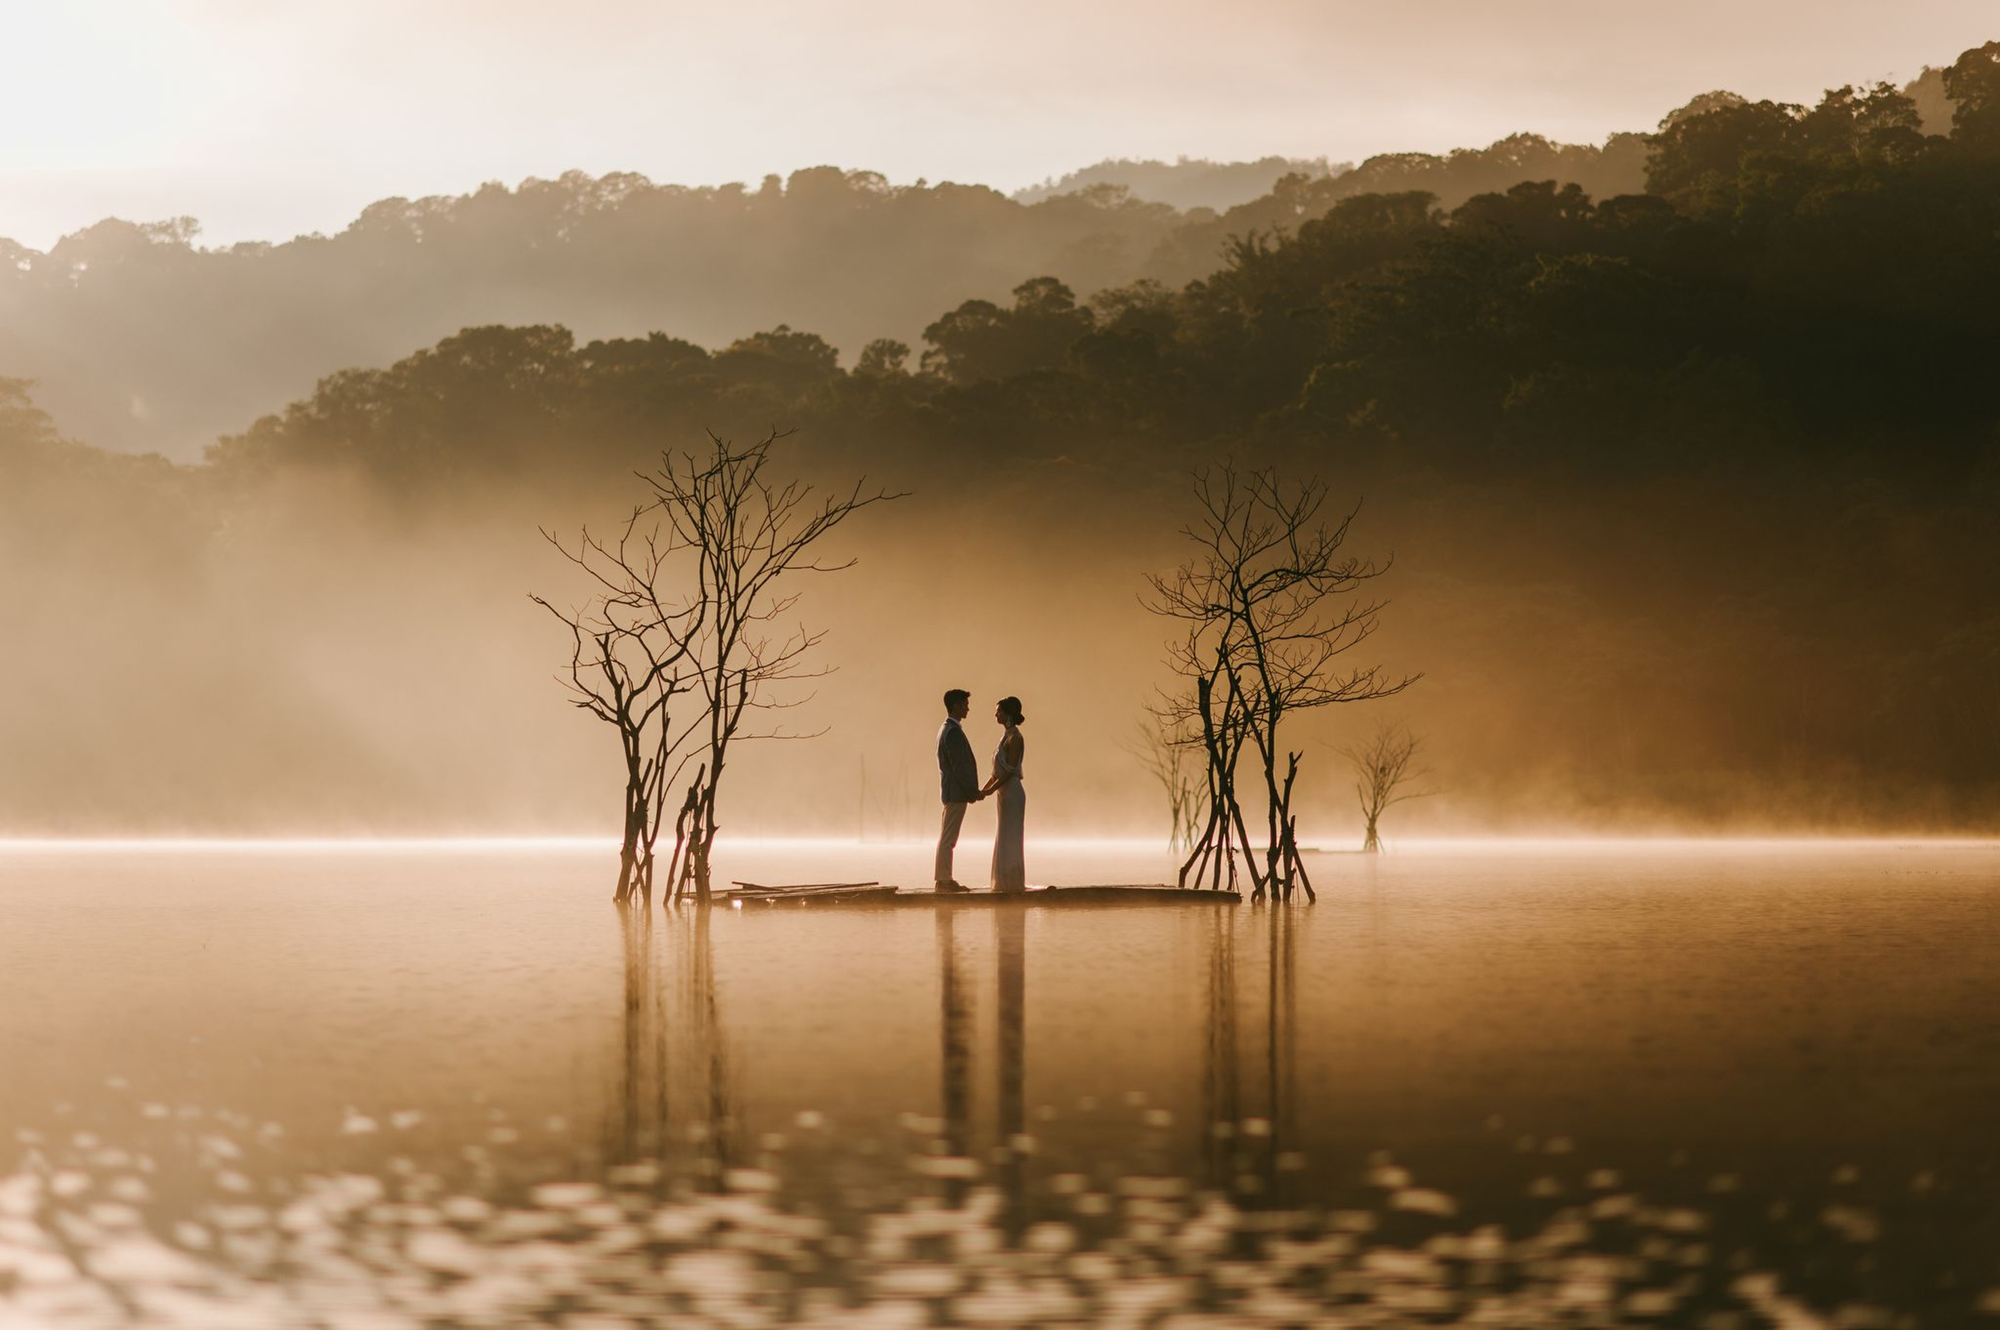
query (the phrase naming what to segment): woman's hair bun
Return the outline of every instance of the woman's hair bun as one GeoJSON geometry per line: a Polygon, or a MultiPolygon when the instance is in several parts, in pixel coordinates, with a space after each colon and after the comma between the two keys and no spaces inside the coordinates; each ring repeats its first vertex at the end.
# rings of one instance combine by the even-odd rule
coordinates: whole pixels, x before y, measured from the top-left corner
{"type": "Polygon", "coordinates": [[[1000,699],[998,704],[1003,714],[1008,717],[1010,723],[1018,725],[1024,722],[1024,714],[1020,701],[1017,697],[1010,696],[1000,699]]]}

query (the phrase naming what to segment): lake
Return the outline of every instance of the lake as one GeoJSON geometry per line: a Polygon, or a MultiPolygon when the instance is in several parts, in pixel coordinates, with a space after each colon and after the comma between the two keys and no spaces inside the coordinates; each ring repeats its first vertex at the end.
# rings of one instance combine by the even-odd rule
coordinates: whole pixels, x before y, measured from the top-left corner
{"type": "MultiPolygon", "coordinates": [[[[1424,845],[1390,856],[1314,855],[1317,906],[1077,909],[613,909],[609,851],[561,844],[0,848],[0,1330],[129,1325],[417,1330],[443,1326],[1220,1326],[1460,1324],[1904,1327],[2000,1325],[2000,846],[1980,843],[1581,843],[1424,845]]],[[[720,875],[770,881],[923,879],[929,846],[796,843],[731,847],[720,875]]],[[[1136,845],[1030,845],[1030,875],[1059,883],[1167,880],[1167,857],[1136,845]]]]}

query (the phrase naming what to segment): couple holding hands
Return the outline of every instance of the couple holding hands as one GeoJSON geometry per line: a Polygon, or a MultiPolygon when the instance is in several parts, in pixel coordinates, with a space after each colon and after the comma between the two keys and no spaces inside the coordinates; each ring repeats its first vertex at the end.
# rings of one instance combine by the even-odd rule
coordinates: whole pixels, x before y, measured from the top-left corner
{"type": "Polygon", "coordinates": [[[995,892],[1025,891],[1024,837],[1025,793],[1021,779],[1024,744],[1019,728],[1024,719],[1019,698],[1005,697],[996,706],[994,718],[1003,728],[1003,736],[993,758],[992,775],[981,785],[976,760],[962,725],[969,713],[970,693],[953,688],[942,695],[947,717],[939,733],[937,746],[943,814],[934,868],[934,887],[943,893],[969,890],[952,876],[954,852],[967,806],[997,793],[999,812],[989,883],[995,892]]]}

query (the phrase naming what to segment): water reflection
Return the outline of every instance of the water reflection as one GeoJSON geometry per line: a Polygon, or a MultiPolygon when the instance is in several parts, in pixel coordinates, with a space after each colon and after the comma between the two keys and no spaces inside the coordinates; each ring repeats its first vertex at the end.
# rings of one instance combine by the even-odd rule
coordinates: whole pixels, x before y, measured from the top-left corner
{"type": "Polygon", "coordinates": [[[639,906],[618,909],[623,952],[623,1002],[620,1059],[604,1153],[615,1164],[656,1161],[689,1149],[695,1172],[725,1186],[732,1163],[736,1127],[728,1048],[719,1000],[710,907],[690,905],[658,912],[639,906]]]}
{"type": "MultiPolygon", "coordinates": [[[[939,1024],[941,1039],[940,1061],[941,1073],[940,1106],[944,1126],[943,1145],[950,1158],[969,1158],[971,1153],[972,1069],[973,1010],[967,986],[969,969],[955,937],[956,911],[942,908],[935,917],[941,1012],[939,1024]]],[[[961,1203],[967,1182],[958,1178],[945,1179],[946,1197],[953,1205],[961,1203]]]]}
{"type": "Polygon", "coordinates": [[[1017,1239],[1025,1223],[1025,1187],[1026,1159],[1030,1146],[1026,1133],[1025,1096],[1027,1049],[1025,1023],[1026,981],[1026,907],[1010,904],[993,910],[997,940],[998,1038],[998,1139],[994,1154],[1002,1189],[1006,1197],[1005,1226],[1010,1238],[1017,1239]]]}
{"type": "Polygon", "coordinates": [[[1201,1154],[1202,1185],[1236,1195],[1241,1203],[1282,1207],[1295,1200],[1293,1182],[1300,1156],[1297,1060],[1297,913],[1259,908],[1247,915],[1264,934],[1266,967],[1259,993],[1249,1002],[1252,1028],[1246,1032],[1237,963],[1246,914],[1220,911],[1208,920],[1203,1091],[1204,1142],[1201,1154]]]}
{"type": "Polygon", "coordinates": [[[1217,911],[1207,919],[1207,974],[1203,1088],[1202,1186],[1212,1189],[1228,1191],[1236,1174],[1234,1126],[1242,1117],[1234,935],[1236,915],[1217,911]]]}
{"type": "MultiPolygon", "coordinates": [[[[1315,911],[1081,914],[1023,909],[743,914],[695,909],[606,917],[595,901],[519,924],[547,893],[526,880],[508,905],[409,927],[411,891],[355,911],[345,878],[245,913],[240,882],[194,933],[166,913],[75,928],[105,958],[91,1002],[19,953],[0,958],[0,1065],[0,1110],[17,1155],[0,1163],[0,1327],[145,1326],[439,1330],[463,1325],[722,1326],[1491,1324],[1973,1326],[2000,1310],[1991,1108],[1995,1086],[1991,890],[1910,877],[1891,902],[1878,864],[1869,882],[1797,874],[1787,892],[1734,879],[1633,902],[1607,886],[1515,886],[1499,906],[1489,872],[1315,911]],[[1765,922],[1781,906],[1793,928],[1774,951],[1765,922]],[[213,928],[219,958],[191,971],[213,928]]],[[[488,900],[486,876],[457,899],[488,900]]]]}

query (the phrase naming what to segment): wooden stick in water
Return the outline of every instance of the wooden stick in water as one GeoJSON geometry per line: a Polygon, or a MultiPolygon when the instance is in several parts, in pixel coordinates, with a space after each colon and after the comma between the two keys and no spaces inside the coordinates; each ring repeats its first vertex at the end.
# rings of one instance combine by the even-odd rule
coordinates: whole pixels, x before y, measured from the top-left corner
{"type": "Polygon", "coordinates": [[[745,892],[756,892],[773,893],[855,889],[878,886],[880,882],[820,883],[798,884],[775,886],[733,880],[731,885],[745,892]]]}

